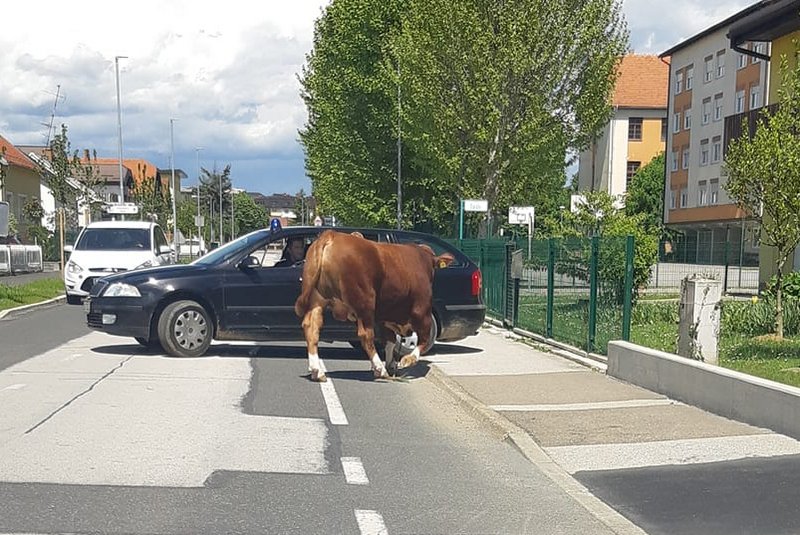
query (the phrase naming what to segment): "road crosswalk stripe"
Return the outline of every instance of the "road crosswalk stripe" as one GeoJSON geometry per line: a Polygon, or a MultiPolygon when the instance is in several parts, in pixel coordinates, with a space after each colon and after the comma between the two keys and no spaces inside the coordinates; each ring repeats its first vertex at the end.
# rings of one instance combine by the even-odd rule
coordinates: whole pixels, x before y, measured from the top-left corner
{"type": "Polygon", "coordinates": [[[355,510],[355,514],[361,535],[388,535],[388,531],[385,525],[382,517],[377,511],[367,510],[355,510]]]}
{"type": "Polygon", "coordinates": [[[365,470],[360,458],[358,457],[342,457],[341,461],[347,484],[358,485],[368,485],[369,481],[365,470]]]}
{"type": "Polygon", "coordinates": [[[586,471],[615,470],[659,466],[696,464],[718,462],[749,458],[800,454],[800,442],[787,436],[776,434],[758,434],[754,435],[733,436],[631,443],[559,446],[544,448],[548,455],[570,474],[586,471]]]}

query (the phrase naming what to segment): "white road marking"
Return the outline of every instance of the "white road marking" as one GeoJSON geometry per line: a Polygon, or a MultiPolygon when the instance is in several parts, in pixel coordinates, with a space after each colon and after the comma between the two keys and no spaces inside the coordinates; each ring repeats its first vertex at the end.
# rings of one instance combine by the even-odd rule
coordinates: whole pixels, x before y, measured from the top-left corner
{"type": "Polygon", "coordinates": [[[800,454],[800,442],[787,436],[776,434],[758,434],[746,436],[734,436],[633,443],[549,447],[544,449],[553,460],[571,474],[583,471],[614,470],[645,467],[695,464],[728,461],[741,459],[800,454]]]}
{"type": "Polygon", "coordinates": [[[368,485],[369,481],[365,470],[360,458],[358,457],[342,457],[341,461],[345,476],[346,482],[353,485],[368,485]]]}
{"type": "Polygon", "coordinates": [[[668,399],[640,399],[634,400],[583,403],[563,404],[545,404],[523,405],[491,405],[490,408],[496,411],[505,411],[510,412],[514,411],[525,412],[566,411],[579,411],[605,409],[612,409],[642,407],[669,405],[680,404],[679,402],[668,399]]]}
{"type": "MultiPolygon", "coordinates": [[[[331,424],[336,425],[348,425],[348,421],[334,386],[332,380],[329,376],[326,382],[319,383],[329,416],[331,424]]],[[[327,370],[321,358],[319,361],[320,369],[322,372],[327,374],[327,370]]]]}
{"type": "Polygon", "coordinates": [[[388,535],[388,531],[385,525],[382,517],[377,511],[367,510],[355,510],[355,514],[361,535],[388,535]]]}
{"type": "Polygon", "coordinates": [[[0,372],[0,389],[24,382],[28,385],[11,396],[4,395],[0,423],[0,481],[89,485],[200,487],[215,470],[317,474],[332,473],[324,454],[328,444],[328,425],[323,419],[245,415],[240,404],[248,391],[251,377],[251,361],[244,353],[241,358],[174,359],[152,355],[137,355],[132,343],[130,351],[119,351],[121,338],[93,333],[41,355],[27,360],[0,372]],[[78,347],[88,348],[80,358],[64,361],[63,356],[75,353],[78,347]]]}

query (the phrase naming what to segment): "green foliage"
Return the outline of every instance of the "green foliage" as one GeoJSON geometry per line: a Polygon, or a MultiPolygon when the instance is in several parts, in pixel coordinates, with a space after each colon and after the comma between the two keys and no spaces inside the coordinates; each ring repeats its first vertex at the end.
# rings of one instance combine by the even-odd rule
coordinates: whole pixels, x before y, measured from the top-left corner
{"type": "Polygon", "coordinates": [[[760,338],[752,338],[746,339],[732,347],[726,354],[726,359],[730,361],[779,360],[800,359],[800,340],[794,339],[780,339],[772,337],[762,337],[760,338]]]}
{"type": "MultiPolygon", "coordinates": [[[[784,298],[792,299],[796,299],[800,298],[800,272],[794,271],[783,276],[781,285],[782,289],[782,294],[784,298]]],[[[765,290],[762,295],[767,298],[775,298],[777,287],[777,276],[772,276],[769,281],[765,290]]]]}
{"type": "Polygon", "coordinates": [[[17,236],[19,230],[18,226],[18,222],[14,214],[9,209],[8,216],[8,230],[9,236],[17,236]]]}
{"type": "Polygon", "coordinates": [[[222,229],[223,235],[230,235],[231,195],[231,164],[226,165],[224,169],[218,170],[215,164],[211,171],[201,167],[200,188],[201,212],[204,216],[204,227],[202,231],[203,236],[207,243],[219,240],[220,212],[220,205],[222,210],[222,229]],[[222,193],[220,200],[220,189],[222,193]]]}
{"type": "MultiPolygon", "coordinates": [[[[761,226],[762,244],[773,247],[777,250],[776,266],[777,270],[775,322],[775,331],[779,338],[784,334],[782,307],[781,279],[784,265],[800,241],[800,138],[797,134],[800,129],[800,64],[794,69],[789,69],[787,59],[784,54],[780,59],[779,70],[782,81],[778,89],[779,105],[773,113],[765,112],[759,120],[752,138],[747,135],[731,140],[725,155],[724,169],[728,176],[725,188],[729,195],[746,211],[758,220],[761,226]]],[[[749,132],[749,125],[745,122],[742,131],[749,132]]]]}
{"type": "MultiPolygon", "coordinates": [[[[754,302],[750,301],[724,301],[722,309],[722,331],[751,336],[764,335],[773,332],[776,303],[776,299],[760,299],[754,302]]],[[[800,334],[800,300],[788,300],[783,303],[784,324],[785,334],[789,335],[800,334]]]]}
{"type": "Polygon", "coordinates": [[[258,229],[264,228],[269,225],[269,215],[263,206],[256,203],[251,196],[244,193],[238,193],[234,197],[236,227],[239,235],[243,235],[258,229]]]}
{"type": "Polygon", "coordinates": [[[27,284],[16,286],[11,286],[0,283],[0,310],[3,310],[42,301],[56,297],[63,294],[64,290],[63,280],[59,277],[55,277],[38,280],[27,284]]]}
{"type": "Polygon", "coordinates": [[[648,231],[659,235],[663,226],[663,200],[665,177],[665,156],[662,152],[637,172],[634,176],[627,190],[625,198],[625,210],[628,215],[642,214],[644,223],[648,231]]]}
{"type": "Polygon", "coordinates": [[[133,200],[139,207],[139,212],[138,217],[143,220],[156,221],[160,224],[168,235],[172,233],[171,226],[166,223],[172,219],[172,212],[171,197],[169,188],[164,188],[157,180],[155,176],[150,177],[146,177],[133,188],[132,193],[133,200]]]}
{"type": "MultiPolygon", "coordinates": [[[[301,137],[307,156],[307,166],[321,214],[332,214],[352,224],[389,225],[396,221],[397,135],[402,134],[402,179],[404,224],[451,235],[457,224],[460,198],[487,198],[492,220],[503,220],[509,205],[534,205],[539,217],[557,218],[560,192],[566,180],[564,157],[569,148],[580,149],[607,122],[611,112],[609,103],[616,76],[616,64],[627,49],[627,33],[618,2],[611,0],[552,2],[538,0],[504,3],[476,0],[455,3],[442,0],[333,0],[316,24],[314,46],[301,80],[309,118],[301,137]]],[[[466,214],[467,224],[477,224],[482,214],[466,214]]]]}
{"type": "Polygon", "coordinates": [[[632,309],[631,323],[638,326],[653,325],[665,323],[677,326],[679,319],[679,314],[678,301],[671,301],[649,302],[640,299],[632,309]]]}

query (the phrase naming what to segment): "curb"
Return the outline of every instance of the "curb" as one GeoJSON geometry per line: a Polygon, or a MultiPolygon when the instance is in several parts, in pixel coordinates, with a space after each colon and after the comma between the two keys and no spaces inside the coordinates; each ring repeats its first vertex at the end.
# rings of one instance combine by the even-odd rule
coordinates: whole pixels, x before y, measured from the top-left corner
{"type": "Polygon", "coordinates": [[[0,311],[0,321],[12,319],[18,315],[21,315],[40,308],[46,308],[58,305],[66,301],[66,296],[61,296],[44,301],[21,306],[0,311]]]}
{"type": "Polygon", "coordinates": [[[490,409],[442,371],[434,364],[430,364],[428,373],[424,376],[440,389],[448,394],[472,415],[483,420],[508,440],[531,462],[545,475],[567,494],[582,506],[593,516],[615,533],[621,535],[646,535],[646,532],[592,494],[588,490],[550,458],[547,454],[533,439],[527,432],[500,414],[490,409]]]}

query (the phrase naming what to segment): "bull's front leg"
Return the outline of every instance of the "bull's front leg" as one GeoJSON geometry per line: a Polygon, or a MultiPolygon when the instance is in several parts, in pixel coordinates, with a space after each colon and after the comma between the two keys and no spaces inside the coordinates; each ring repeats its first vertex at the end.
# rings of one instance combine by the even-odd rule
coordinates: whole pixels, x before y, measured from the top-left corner
{"type": "Polygon", "coordinates": [[[375,378],[386,378],[388,375],[386,368],[381,360],[374,343],[374,326],[365,322],[361,319],[357,320],[358,335],[368,359],[370,359],[372,372],[375,378]]]}
{"type": "Polygon", "coordinates": [[[308,363],[308,369],[311,376],[311,380],[317,382],[323,382],[327,381],[327,377],[321,367],[321,362],[318,355],[318,350],[319,334],[323,321],[323,307],[318,305],[312,307],[306,314],[303,320],[302,324],[307,345],[308,363]]]}
{"type": "Polygon", "coordinates": [[[413,314],[411,318],[411,326],[417,334],[417,344],[412,352],[402,357],[398,364],[398,368],[403,369],[416,365],[421,356],[422,348],[430,347],[428,346],[434,342],[430,338],[431,325],[432,320],[429,312],[427,313],[421,313],[413,314]]]}

